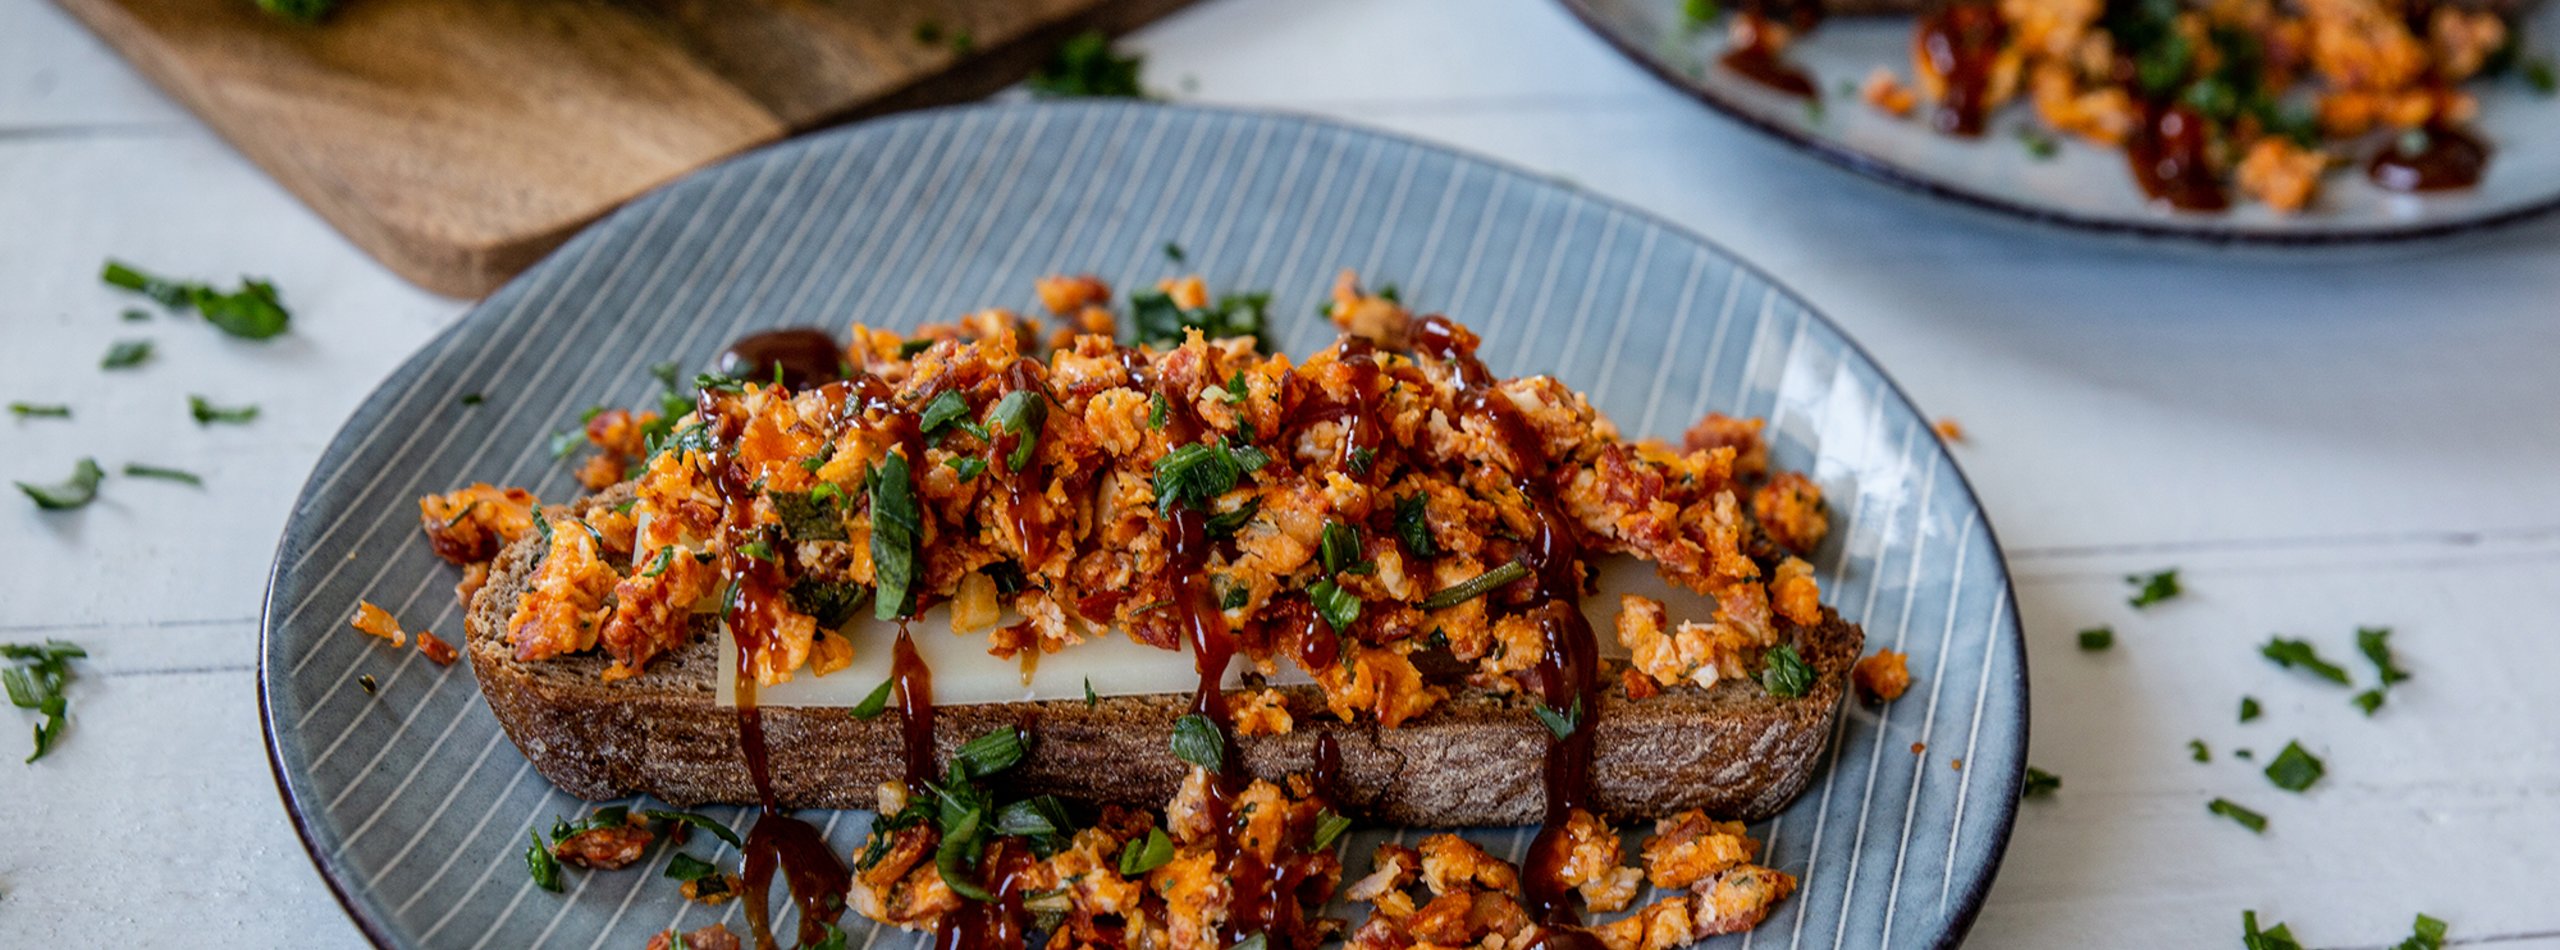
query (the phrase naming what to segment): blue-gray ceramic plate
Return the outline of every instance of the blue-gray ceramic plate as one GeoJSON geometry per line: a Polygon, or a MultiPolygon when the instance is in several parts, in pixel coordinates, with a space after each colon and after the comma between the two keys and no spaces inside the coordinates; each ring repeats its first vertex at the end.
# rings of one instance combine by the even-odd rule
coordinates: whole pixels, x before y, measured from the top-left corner
{"type": "MultiPolygon", "coordinates": [[[[1715,62],[1728,45],[1722,29],[1691,30],[1683,19],[1684,0],[1560,0],[1597,34],[1666,83],[1754,129],[1858,174],[1978,209],[2093,232],[2227,244],[2284,245],[2372,244],[2462,233],[2516,221],[2560,207],[2560,100],[2534,92],[2521,79],[2473,82],[2481,107],[2475,130],[2496,150],[2477,188],[2417,196],[2377,188],[2352,168],[2332,173],[2312,207],[2288,216],[2242,200],[2229,212],[2180,212],[2149,201],[2135,184],[2122,152],[2066,138],[2052,159],[2038,159],[2015,136],[2026,117],[2018,106],[1997,114],[1982,139],[1957,139],[1933,132],[1921,121],[1892,118],[1841,92],[1881,64],[1909,80],[1912,21],[1908,16],[1835,17],[1789,48],[1787,58],[1813,75],[1826,103],[1819,111],[1744,78],[1715,62]]],[[[2548,50],[2560,43],[2560,4],[2529,4],[2524,25],[2525,49],[2548,50]]]]}
{"type": "MultiPolygon", "coordinates": [[[[313,471],[279,547],[264,617],[262,708],[283,797],[321,873],[365,932],[384,947],[641,947],[654,932],[724,920],[741,929],[737,908],[686,904],[661,874],[671,848],[624,872],[570,874],[565,894],[535,889],[521,859],[530,832],[589,806],[549,787],[503,735],[464,664],[445,669],[345,629],[358,599],[375,601],[409,624],[457,634],[454,574],[417,536],[417,497],[480,480],[568,498],[574,482],[544,443],[591,405],[638,405],[655,392],[648,366],[669,358],[697,365],[748,330],[794,324],[907,326],[999,302],[1028,308],[1035,276],[1091,271],[1124,288],[1165,276],[1169,240],[1218,288],[1270,287],[1276,344],[1303,356],[1333,337],[1313,305],[1341,267],[1401,284],[1405,299],[1471,322],[1497,372],[1552,371],[1583,390],[1628,432],[1673,436],[1708,409],[1769,417],[1778,461],[1814,475],[1831,493],[1836,527],[1819,560],[1829,600],[1867,628],[1870,645],[1908,651],[1917,686],[1889,707],[1849,706],[1813,786],[1784,815],[1757,826],[1771,862],[1805,883],[1759,932],[1718,946],[1946,946],[1959,938],[1984,897],[2011,826],[2026,734],[2022,643],[2004,563],[1979,506],[1923,418],[1865,355],[1795,296],[1719,248],[1648,217],[1502,166],[1391,137],[1291,117],[1120,103],[972,107],[908,114],[794,141],[713,168],[631,203],[498,292],[402,366],[354,415],[313,471]]],[[[840,849],[858,845],[870,816],[846,811],[817,820],[840,849]]],[[[857,946],[913,947],[920,938],[850,919],[857,946]]],[[[1409,832],[1388,828],[1354,835],[1345,855],[1357,873],[1376,840],[1409,832]]],[[[1470,831],[1515,858],[1529,837],[1519,828],[1470,831]]]]}

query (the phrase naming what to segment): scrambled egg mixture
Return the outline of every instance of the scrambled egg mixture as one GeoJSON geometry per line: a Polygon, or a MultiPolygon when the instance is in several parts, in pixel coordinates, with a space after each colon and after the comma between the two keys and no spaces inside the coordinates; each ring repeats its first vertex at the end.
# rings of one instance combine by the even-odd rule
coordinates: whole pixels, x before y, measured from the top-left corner
{"type": "MultiPolygon", "coordinates": [[[[770,631],[748,666],[761,684],[845,668],[857,647],[838,630],[883,580],[867,476],[895,455],[913,475],[917,559],[886,571],[922,605],[949,602],[958,632],[983,634],[996,657],[1053,652],[1116,629],[1143,643],[1177,649],[1167,491],[1211,492],[1209,583],[1243,652],[1266,673],[1295,661],[1319,683],[1335,716],[1393,726],[1431,709],[1457,687],[1511,693],[1541,653],[1534,622],[1506,609],[1528,585],[1491,584],[1531,541],[1533,510],[1505,474],[1506,441],[1456,405],[1460,387],[1449,368],[1403,352],[1413,314],[1344,274],[1327,310],[1346,335],[1302,364],[1260,350],[1251,335],[1211,339],[1194,329],[1165,347],[1120,345],[1106,287],[1088,276],[1043,279],[1038,295],[1064,327],[1045,338],[1029,319],[992,309],[909,336],[857,326],[842,356],[854,380],[796,391],[756,381],[711,380],[679,417],[619,410],[592,415],[585,433],[599,451],[580,472],[590,489],[628,476],[634,500],[575,519],[519,490],[480,485],[420,500],[421,522],[439,555],[481,566],[507,541],[539,532],[545,553],[504,628],[519,661],[600,649],[613,660],[606,678],[628,677],[689,638],[694,613],[727,608],[767,610],[770,631]],[[731,503],[748,503],[757,532],[744,553],[782,565],[790,595],[739,605],[720,588],[721,521],[731,503]],[[735,462],[754,479],[751,495],[729,501],[711,473],[711,432],[732,433],[735,462]],[[1201,431],[1178,445],[1166,427],[1168,393],[1184,402],[1201,431]],[[1416,656],[1441,651],[1463,673],[1426,678],[1416,656]],[[1005,607],[1024,620],[996,627],[1005,607]]],[[[1803,555],[1829,530],[1819,487],[1799,474],[1771,471],[1757,421],[1708,416],[1679,445],[1625,439],[1572,388],[1539,375],[1497,385],[1565,475],[1560,502],[1591,548],[1649,560],[1667,580],[1715,600],[1714,617],[1672,625],[1660,603],[1629,597],[1615,633],[1635,658],[1619,678],[1632,696],[1746,676],[1777,636],[1773,617],[1820,623],[1819,590],[1803,555]]],[[[1213,304],[1195,276],[1160,284],[1161,297],[1188,313],[1213,304]]],[[[1247,731],[1287,731],[1286,709],[1246,717],[1247,731]]],[[[478,568],[464,578],[465,599],[486,575],[478,568]]]]}

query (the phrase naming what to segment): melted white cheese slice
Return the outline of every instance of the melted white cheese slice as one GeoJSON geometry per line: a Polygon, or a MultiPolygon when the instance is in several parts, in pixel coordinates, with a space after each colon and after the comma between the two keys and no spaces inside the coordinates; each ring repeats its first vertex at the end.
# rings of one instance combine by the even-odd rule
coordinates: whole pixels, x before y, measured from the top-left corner
{"type": "MultiPolygon", "coordinates": [[[[908,623],[919,654],[930,670],[933,701],[940,706],[1085,698],[1088,685],[1097,696],[1189,694],[1197,682],[1189,650],[1166,650],[1142,644],[1117,631],[1039,658],[1031,666],[987,654],[987,633],[953,634],[947,606],[938,606],[908,623]]],[[[848,707],[858,705],[889,676],[896,624],[871,620],[867,613],[842,630],[856,645],[851,666],[821,677],[802,669],[791,681],[759,688],[758,703],[765,706],[848,707]]],[[[1597,573],[1597,592],[1584,600],[1584,612],[1596,634],[1602,656],[1625,657],[1614,635],[1620,595],[1633,593],[1664,601],[1674,622],[1712,618],[1713,600],[1665,583],[1648,563],[1624,556],[1605,556],[1597,573]]],[[[736,651],[724,624],[716,700],[723,706],[735,705],[736,651]]],[[[1287,685],[1312,682],[1294,663],[1283,661],[1270,684],[1287,685]]],[[[1227,669],[1223,684],[1236,689],[1251,664],[1240,658],[1227,669]]],[[[1000,625],[1022,619],[1008,612],[1000,625]]]]}

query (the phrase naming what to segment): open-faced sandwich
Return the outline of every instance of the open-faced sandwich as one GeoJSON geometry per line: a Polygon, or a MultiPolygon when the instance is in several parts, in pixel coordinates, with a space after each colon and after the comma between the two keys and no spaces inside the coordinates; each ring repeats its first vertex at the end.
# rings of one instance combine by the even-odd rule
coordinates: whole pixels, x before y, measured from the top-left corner
{"type": "Polygon", "coordinates": [[[1210,297],[1196,276],[1130,297],[1136,345],[1121,343],[1108,289],[1091,278],[1044,279],[1038,295],[1066,328],[1051,334],[1002,309],[907,335],[856,326],[845,343],[814,329],[758,334],[657,408],[591,413],[585,498],[545,507],[524,491],[479,485],[420,501],[436,552],[466,566],[467,654],[494,713],[539,772],[573,795],[764,805],[743,849],[747,920],[759,944],[775,944],[763,899],[778,868],[799,904],[801,941],[821,941],[841,909],[939,934],[945,946],[1150,947],[1317,946],[1667,947],[1755,925],[1796,882],[1762,865],[1738,821],[1772,814],[1807,783],[1858,658],[1861,633],[1822,605],[1807,554],[1828,530],[1820,492],[1808,478],[1771,469],[1755,422],[1710,415],[1679,446],[1626,440],[1577,393],[1552,377],[1496,378],[1477,357],[1478,334],[1342,277],[1325,309],[1344,334],[1300,364],[1260,346],[1261,299],[1210,297]],[[1542,823],[1517,869],[1450,835],[1381,849],[1347,895],[1376,909],[1357,929],[1318,915],[1342,882],[1334,843],[1352,818],[1419,826],[1542,823]],[[783,808],[878,808],[863,851],[840,856],[783,808]],[[1628,866],[1610,820],[1657,819],[1641,868],[1628,866]],[[1587,926],[1581,913],[1625,910],[1647,881],[1677,893],[1613,923],[1587,926]]]}

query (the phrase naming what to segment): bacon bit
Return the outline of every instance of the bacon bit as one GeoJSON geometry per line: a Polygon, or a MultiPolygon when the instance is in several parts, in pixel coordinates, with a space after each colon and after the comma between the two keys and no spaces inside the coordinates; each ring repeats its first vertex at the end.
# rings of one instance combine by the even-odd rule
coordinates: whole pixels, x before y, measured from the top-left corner
{"type": "Polygon", "coordinates": [[[1294,720],[1281,693],[1275,689],[1265,689],[1243,694],[1233,713],[1233,729],[1238,736],[1286,735],[1294,730],[1294,720]]]}
{"type": "Polygon", "coordinates": [[[1857,689],[1872,702],[1881,703],[1896,699],[1907,691],[1911,681],[1907,666],[1907,654],[1886,650],[1881,650],[1859,660],[1853,668],[1852,679],[1857,689]]]}
{"type": "Polygon", "coordinates": [[[426,657],[440,666],[450,666],[458,657],[458,653],[453,646],[429,631],[421,630],[417,636],[418,648],[426,657]]]}
{"type": "Polygon", "coordinates": [[[638,861],[655,836],[647,828],[631,824],[591,829],[573,835],[553,845],[551,851],[561,861],[581,867],[604,869],[620,869],[638,861]]]}
{"type": "Polygon", "coordinates": [[[1621,675],[1622,685],[1629,698],[1641,700],[1657,695],[1661,692],[1660,687],[1651,678],[1632,666],[1622,668],[1621,675]]]}
{"type": "Polygon", "coordinates": [[[384,609],[368,601],[360,601],[357,613],[350,625],[360,632],[386,640],[394,647],[404,647],[407,643],[407,636],[397,621],[384,609]]]}
{"type": "MultiPolygon", "coordinates": [[[[683,934],[682,938],[688,950],[741,950],[741,939],[721,925],[713,924],[683,934]]],[[[645,950],[671,950],[675,945],[676,933],[672,929],[653,935],[645,950]]]]}
{"type": "Polygon", "coordinates": [[[483,482],[441,495],[428,495],[419,499],[421,525],[437,555],[452,563],[461,564],[490,560],[505,545],[533,531],[538,503],[532,494],[521,488],[500,489],[483,482]]]}
{"type": "Polygon", "coordinates": [[[1954,758],[1950,760],[1950,767],[1952,770],[1961,771],[1963,767],[1963,758],[1954,758]]]}
{"type": "Polygon", "coordinates": [[[1095,276],[1088,275],[1055,275],[1038,278],[1035,282],[1035,291],[1043,306],[1054,315],[1063,317],[1078,313],[1084,308],[1107,304],[1111,293],[1108,285],[1095,276]]]}
{"type": "Polygon", "coordinates": [[[1910,747],[1910,753],[1916,756],[1924,754],[1926,750],[1926,744],[1922,742],[1913,742],[1910,747]]]}
{"type": "Polygon", "coordinates": [[[1917,94],[1905,84],[1887,67],[1876,66],[1860,86],[1860,96],[1865,102],[1881,111],[1898,118],[1910,115],[1917,103],[1917,94]]]}
{"type": "Polygon", "coordinates": [[[1952,443],[1962,443],[1967,441],[1966,431],[1958,421],[1952,418],[1941,418],[1932,425],[1933,430],[1945,441],[1952,443]]]}

